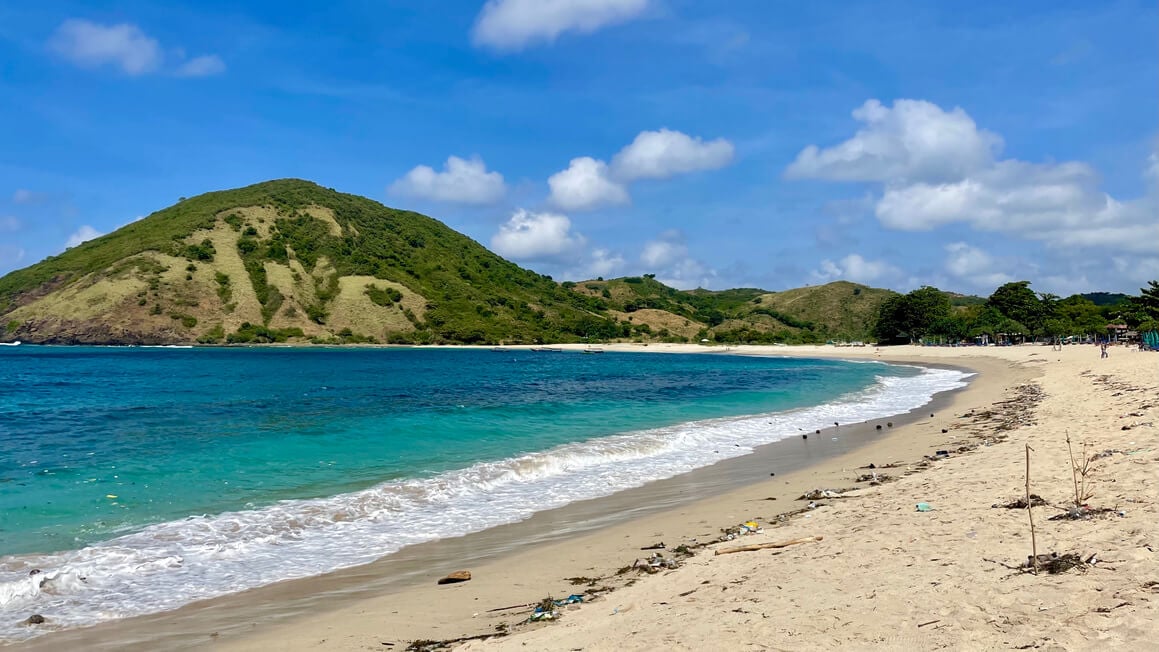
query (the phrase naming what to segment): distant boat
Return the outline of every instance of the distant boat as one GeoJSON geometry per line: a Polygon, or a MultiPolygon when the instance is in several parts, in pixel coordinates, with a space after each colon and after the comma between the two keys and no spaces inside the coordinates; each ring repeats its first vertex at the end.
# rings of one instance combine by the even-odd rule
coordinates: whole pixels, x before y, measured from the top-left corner
{"type": "Polygon", "coordinates": [[[588,354],[599,354],[605,352],[600,348],[595,348],[589,347],[582,350],[583,353],[588,354]]]}
{"type": "Polygon", "coordinates": [[[563,352],[563,348],[557,347],[531,347],[530,350],[536,352],[563,352]]]}
{"type": "Polygon", "coordinates": [[[16,340],[18,341],[8,342],[0,342],[0,346],[17,346],[21,345],[22,341],[16,340]]]}

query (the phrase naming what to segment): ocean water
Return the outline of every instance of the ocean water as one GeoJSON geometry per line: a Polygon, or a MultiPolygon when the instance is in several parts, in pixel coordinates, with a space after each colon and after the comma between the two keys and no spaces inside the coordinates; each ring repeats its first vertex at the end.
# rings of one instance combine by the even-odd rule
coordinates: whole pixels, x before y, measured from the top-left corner
{"type": "Polygon", "coordinates": [[[176,608],[192,601],[369,562],[408,545],[519,521],[536,512],[667,478],[836,421],[847,423],[906,412],[966,383],[962,372],[880,364],[728,355],[683,355],[419,349],[222,349],[6,347],[0,350],[0,614],[0,642],[37,634],[17,622],[37,612],[64,628],[176,608]]]}

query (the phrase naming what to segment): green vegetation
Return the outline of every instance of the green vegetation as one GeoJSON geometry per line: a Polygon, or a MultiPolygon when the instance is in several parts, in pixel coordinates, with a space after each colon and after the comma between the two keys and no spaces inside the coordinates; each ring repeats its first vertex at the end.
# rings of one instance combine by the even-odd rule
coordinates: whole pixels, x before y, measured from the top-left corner
{"type": "Polygon", "coordinates": [[[365,294],[370,298],[372,302],[380,306],[389,307],[400,301],[403,295],[397,289],[391,288],[381,289],[372,285],[366,285],[365,294]]]}
{"type": "Polygon", "coordinates": [[[180,321],[185,328],[192,328],[196,326],[199,320],[194,316],[183,313],[169,313],[171,319],[180,321]]]}
{"type": "Polygon", "coordinates": [[[197,342],[203,344],[214,344],[222,342],[225,338],[224,328],[222,324],[218,323],[205,333],[197,338],[197,342]]]}
{"type": "Polygon", "coordinates": [[[983,303],[952,307],[950,301],[937,298],[941,291],[927,287],[891,299],[881,306],[874,332],[881,343],[926,342],[956,342],[984,337],[990,341],[1020,341],[1078,336],[1106,336],[1108,324],[1117,323],[1145,331],[1159,329],[1159,283],[1153,281],[1136,297],[1098,293],[1087,295],[1073,295],[1064,299],[1048,293],[1035,294],[1027,280],[1000,285],[983,303]],[[1103,299],[1102,306],[1091,300],[1091,296],[1103,299]]]}
{"type": "Polygon", "coordinates": [[[182,255],[188,259],[202,261],[213,261],[216,252],[211,240],[205,239],[199,244],[185,246],[181,252],[182,255]]]}
{"type": "Polygon", "coordinates": [[[287,341],[291,338],[304,338],[304,333],[300,328],[272,329],[262,326],[244,322],[235,333],[230,334],[227,339],[228,343],[235,344],[258,343],[282,343],[287,341]]]}
{"type": "Polygon", "coordinates": [[[225,304],[229,303],[232,298],[232,289],[230,276],[221,272],[215,272],[215,280],[218,286],[217,290],[217,294],[222,303],[225,304]]]}

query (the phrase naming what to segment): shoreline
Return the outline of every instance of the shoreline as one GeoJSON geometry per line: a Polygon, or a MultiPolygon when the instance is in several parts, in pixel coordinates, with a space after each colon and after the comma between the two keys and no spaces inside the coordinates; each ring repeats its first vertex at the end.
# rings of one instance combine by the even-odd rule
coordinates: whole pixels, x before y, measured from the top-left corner
{"type": "MultiPolygon", "coordinates": [[[[897,449],[900,439],[910,440],[900,448],[911,449],[919,438],[904,434],[922,419],[924,410],[946,411],[979,384],[976,376],[965,389],[939,394],[932,404],[915,409],[908,417],[895,416],[898,427],[877,434],[870,424],[844,426],[835,445],[830,431],[806,441],[789,439],[762,446],[756,452],[606,497],[574,503],[537,514],[525,521],[463,536],[414,546],[372,563],[311,578],[292,580],[188,605],[177,610],[54,633],[21,644],[20,649],[61,649],[82,641],[91,649],[153,649],[195,646],[206,643],[240,649],[294,648],[299,639],[300,621],[341,620],[354,611],[392,612],[399,622],[381,625],[396,640],[450,638],[493,631],[494,623],[481,630],[482,621],[472,617],[483,602],[531,602],[550,592],[567,595],[561,568],[574,568],[570,577],[581,576],[595,568],[622,565],[626,551],[649,545],[648,537],[681,538],[680,525],[689,514],[701,513],[702,535],[748,520],[752,515],[741,515],[708,528],[706,521],[738,497],[733,494],[766,493],[782,502],[761,504],[758,511],[781,511],[801,506],[790,499],[827,477],[844,487],[836,478],[848,474],[849,456],[893,442],[878,454],[897,449]],[[471,567],[476,576],[470,583],[431,590],[435,577],[460,567],[471,567]],[[439,602],[439,616],[411,614],[389,607],[413,604],[414,600],[439,602]],[[466,594],[469,598],[447,606],[444,597],[466,594]],[[776,480],[769,480],[769,468],[778,468],[776,480]],[[699,495],[690,504],[685,494],[694,491],[699,495]],[[544,568],[528,575],[528,565],[544,568]],[[626,546],[615,540],[622,537],[632,542],[626,546]],[[502,578],[494,584],[483,577],[502,578]],[[529,592],[532,584],[545,589],[529,592]]],[[[893,355],[849,355],[850,349],[770,347],[741,347],[728,353],[803,357],[856,358],[926,366],[978,369],[989,366],[893,355]]],[[[607,351],[725,353],[698,345],[604,346],[607,351]]],[[[930,453],[940,442],[921,442],[930,453]]]]}

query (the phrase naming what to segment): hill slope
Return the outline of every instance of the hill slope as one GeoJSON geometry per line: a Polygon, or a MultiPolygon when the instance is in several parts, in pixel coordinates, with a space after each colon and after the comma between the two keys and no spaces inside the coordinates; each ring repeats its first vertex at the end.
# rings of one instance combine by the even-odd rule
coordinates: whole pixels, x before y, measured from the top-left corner
{"type": "Polygon", "coordinates": [[[604,325],[601,303],[566,290],[548,278],[518,267],[433,219],[298,180],[278,180],[191,198],[35,265],[0,278],[0,318],[7,338],[36,342],[114,343],[157,343],[279,340],[293,338],[428,342],[486,342],[515,337],[527,341],[558,341],[604,325]]]}

